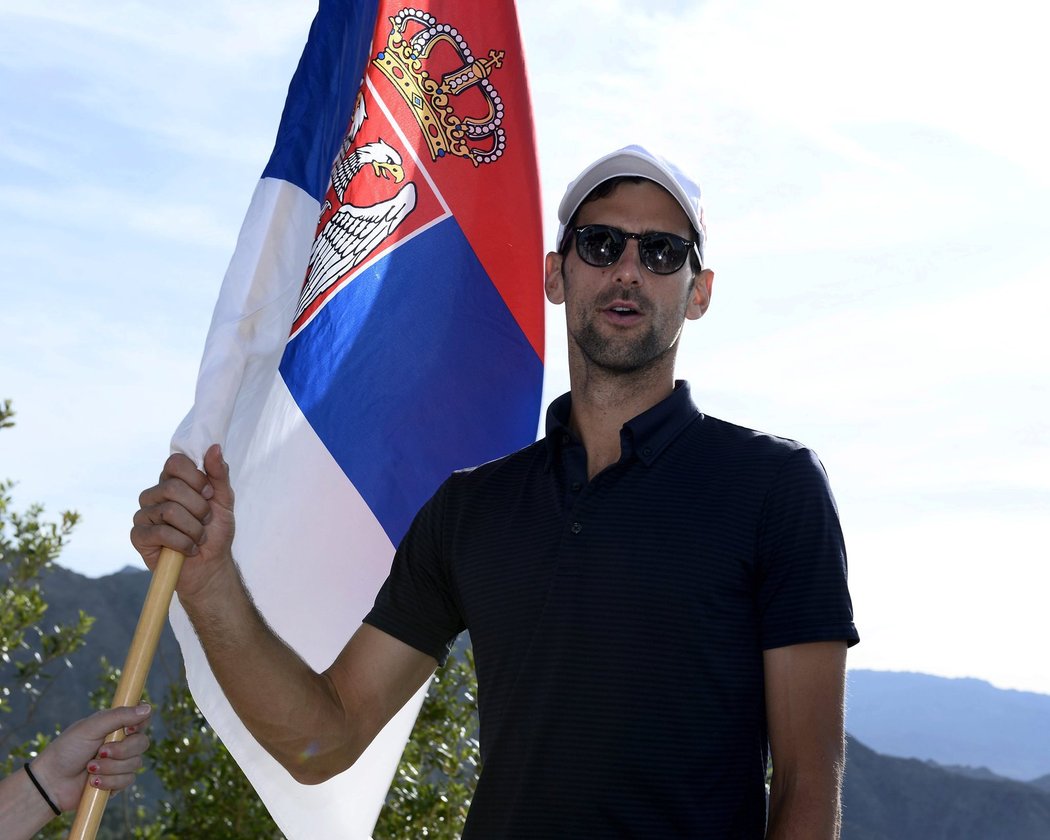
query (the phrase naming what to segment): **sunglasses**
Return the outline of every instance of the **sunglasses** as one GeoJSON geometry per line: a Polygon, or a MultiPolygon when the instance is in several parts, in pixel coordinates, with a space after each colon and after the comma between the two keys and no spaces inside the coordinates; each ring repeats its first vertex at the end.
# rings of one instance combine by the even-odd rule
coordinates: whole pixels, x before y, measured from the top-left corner
{"type": "Polygon", "coordinates": [[[631,233],[609,225],[593,224],[571,229],[575,239],[577,255],[586,263],[595,267],[607,267],[616,263],[624,252],[628,239],[636,239],[642,264],[651,272],[661,275],[673,274],[683,266],[691,251],[695,250],[699,261],[699,251],[693,241],[669,232],[655,232],[643,234],[631,233]]]}

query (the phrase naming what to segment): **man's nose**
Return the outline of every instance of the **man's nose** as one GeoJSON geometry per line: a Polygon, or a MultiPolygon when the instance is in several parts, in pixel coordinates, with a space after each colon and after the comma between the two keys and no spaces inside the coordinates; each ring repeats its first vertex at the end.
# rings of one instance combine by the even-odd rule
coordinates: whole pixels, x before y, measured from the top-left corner
{"type": "Polygon", "coordinates": [[[628,285],[639,285],[644,278],[645,269],[641,262],[639,249],[640,245],[636,238],[628,238],[624,249],[614,266],[614,280],[628,285]]]}

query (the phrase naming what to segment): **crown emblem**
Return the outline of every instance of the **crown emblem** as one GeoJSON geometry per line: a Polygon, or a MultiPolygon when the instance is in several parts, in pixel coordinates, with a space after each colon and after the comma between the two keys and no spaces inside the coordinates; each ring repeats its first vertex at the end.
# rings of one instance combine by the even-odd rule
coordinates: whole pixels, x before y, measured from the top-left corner
{"type": "Polygon", "coordinates": [[[386,44],[372,62],[387,78],[407,103],[419,125],[433,160],[452,155],[468,158],[476,166],[494,162],[502,155],[505,147],[505,133],[501,126],[504,110],[503,101],[488,77],[503,64],[504,50],[490,50],[486,57],[475,57],[462,35],[455,27],[440,22],[431,14],[415,9],[404,9],[390,19],[391,29],[386,44]],[[472,104],[480,102],[469,116],[457,114],[450,100],[469,90],[479,92],[481,97],[471,96],[472,104]],[[439,67],[452,67],[438,76],[439,67]]]}

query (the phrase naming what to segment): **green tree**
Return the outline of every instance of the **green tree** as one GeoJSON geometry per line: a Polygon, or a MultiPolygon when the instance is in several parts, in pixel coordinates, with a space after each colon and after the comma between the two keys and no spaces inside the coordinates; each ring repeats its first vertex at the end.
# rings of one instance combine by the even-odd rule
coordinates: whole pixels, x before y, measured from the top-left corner
{"type": "Polygon", "coordinates": [[[449,659],[434,676],[405,750],[374,832],[374,840],[415,840],[421,838],[452,840],[460,837],[480,771],[477,735],[476,677],[472,650],[468,647],[449,659]]]}
{"type": "MultiPolygon", "coordinates": [[[[56,666],[69,666],[68,656],[82,646],[93,620],[82,612],[75,623],[46,625],[47,606],[40,588],[41,578],[49,572],[79,519],[75,512],[62,512],[57,521],[47,521],[41,505],[31,505],[21,514],[12,507],[13,481],[0,479],[0,568],[5,582],[0,593],[0,754],[0,774],[7,775],[16,766],[37,754],[57,732],[49,724],[49,732],[34,731],[34,715],[40,699],[48,689],[56,666]],[[20,705],[19,719],[12,722],[12,689],[28,702],[20,705]]],[[[69,817],[48,824],[41,837],[62,837],[67,832],[69,817]]],[[[0,406],[0,429],[12,427],[14,413],[10,401],[6,399],[0,406]]]]}

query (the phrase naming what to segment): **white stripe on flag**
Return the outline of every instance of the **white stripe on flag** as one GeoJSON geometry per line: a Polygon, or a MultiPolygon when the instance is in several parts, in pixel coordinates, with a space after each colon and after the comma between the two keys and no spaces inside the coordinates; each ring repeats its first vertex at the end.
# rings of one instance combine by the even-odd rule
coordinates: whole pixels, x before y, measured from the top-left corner
{"type": "MultiPolygon", "coordinates": [[[[277,371],[308,259],[319,209],[318,202],[296,187],[280,180],[264,179],[257,186],[215,308],[201,366],[195,404],[173,437],[172,448],[200,461],[210,443],[223,440],[235,487],[238,523],[233,552],[259,608],[274,630],[315,669],[326,669],[361,621],[388,571],[394,549],[381,526],[301,414],[277,371]]],[[[169,614],[186,663],[193,698],[264,801],[275,821],[289,838],[369,838],[426,689],[425,685],[390,723],[351,769],[321,785],[301,786],[261,748],[234,713],[214,677],[186,616],[176,599],[169,614]]]]}

